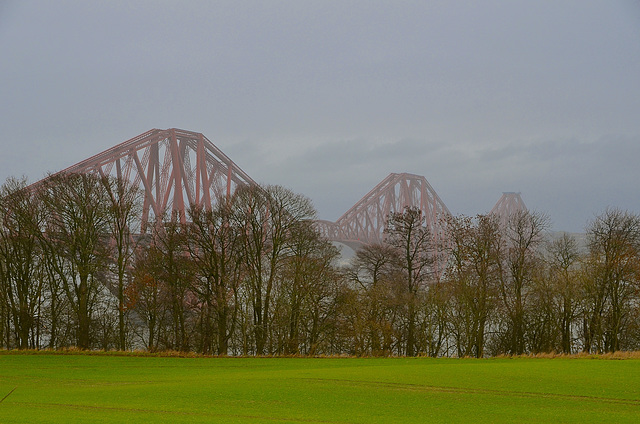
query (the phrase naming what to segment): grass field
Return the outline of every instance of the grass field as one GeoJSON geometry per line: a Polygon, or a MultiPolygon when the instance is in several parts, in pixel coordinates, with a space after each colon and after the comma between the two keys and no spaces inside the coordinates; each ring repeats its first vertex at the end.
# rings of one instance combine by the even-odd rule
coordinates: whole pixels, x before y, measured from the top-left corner
{"type": "Polygon", "coordinates": [[[0,423],[67,423],[72,422],[111,423],[138,422],[309,423],[542,422],[546,423],[577,422],[640,422],[640,360],[554,359],[392,359],[214,358],[177,358],[38,354],[26,355],[0,353],[0,414],[0,423]]]}

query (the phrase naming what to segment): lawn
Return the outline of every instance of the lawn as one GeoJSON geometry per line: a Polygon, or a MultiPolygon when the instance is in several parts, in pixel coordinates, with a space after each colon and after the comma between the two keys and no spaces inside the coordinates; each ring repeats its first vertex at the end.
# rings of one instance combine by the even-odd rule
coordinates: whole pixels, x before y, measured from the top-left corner
{"type": "Polygon", "coordinates": [[[0,358],[0,423],[61,423],[78,422],[105,423],[142,422],[306,423],[545,422],[640,422],[640,360],[558,359],[527,358],[471,360],[411,358],[404,359],[308,358],[182,358],[38,354],[26,355],[2,353],[0,358]]]}

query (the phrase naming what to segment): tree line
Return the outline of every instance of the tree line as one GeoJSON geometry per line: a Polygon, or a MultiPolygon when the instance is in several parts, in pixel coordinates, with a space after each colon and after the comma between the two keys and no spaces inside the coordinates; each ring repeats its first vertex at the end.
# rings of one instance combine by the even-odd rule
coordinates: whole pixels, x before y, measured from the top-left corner
{"type": "Polygon", "coordinates": [[[338,249],[314,228],[315,211],[309,199],[280,186],[241,186],[232,196],[217,198],[212,207],[191,206],[184,215],[163,216],[143,229],[139,221],[143,206],[140,192],[123,181],[81,174],[56,174],[31,187],[23,180],[9,178],[0,190],[0,348],[15,349],[69,348],[114,350],[189,351],[219,355],[263,355],[482,356],[550,352],[608,352],[640,349],[640,215],[609,208],[586,225],[586,244],[566,234],[549,236],[549,219],[541,213],[522,211],[503,219],[493,215],[447,217],[442,234],[430,234],[420,209],[408,208],[388,215],[383,244],[362,246],[346,264],[338,249]]]}

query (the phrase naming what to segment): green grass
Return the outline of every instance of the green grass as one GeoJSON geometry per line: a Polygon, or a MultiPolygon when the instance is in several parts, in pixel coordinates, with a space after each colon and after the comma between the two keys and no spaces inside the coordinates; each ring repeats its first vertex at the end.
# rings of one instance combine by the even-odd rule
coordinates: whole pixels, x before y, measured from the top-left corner
{"type": "Polygon", "coordinates": [[[111,423],[145,422],[306,423],[517,422],[634,422],[640,422],[640,360],[554,359],[372,359],[338,358],[324,359],[279,358],[179,358],[37,354],[24,355],[0,353],[0,415],[0,423],[74,422],[111,423]]]}

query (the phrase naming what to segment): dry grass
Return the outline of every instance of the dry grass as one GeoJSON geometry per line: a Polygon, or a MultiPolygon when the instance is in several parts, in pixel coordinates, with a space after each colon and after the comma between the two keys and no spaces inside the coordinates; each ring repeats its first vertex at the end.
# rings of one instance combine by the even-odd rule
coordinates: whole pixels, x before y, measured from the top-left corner
{"type": "Polygon", "coordinates": [[[215,357],[211,355],[207,355],[191,352],[168,351],[154,352],[150,352],[142,350],[124,351],[83,350],[72,347],[71,348],[51,349],[42,349],[36,350],[32,349],[20,350],[8,350],[4,349],[0,350],[0,355],[4,355],[8,354],[13,355],[73,355],[100,356],[114,356],[137,357],[161,357],[184,358],[192,358],[215,357]]]}
{"type": "MultiPolygon", "coordinates": [[[[313,358],[335,359],[362,358],[362,356],[358,357],[345,355],[317,355],[313,356],[295,355],[231,356],[208,355],[192,352],[168,351],[150,352],[143,350],[122,351],[84,350],[72,347],[71,348],[51,349],[40,349],[12,350],[0,349],[0,355],[76,355],[99,356],[136,357],[156,357],[179,358],[220,358],[224,357],[233,358],[313,358]]],[[[520,355],[500,355],[483,359],[515,359],[519,358],[540,359],[582,359],[615,360],[640,359],[640,351],[620,351],[611,353],[593,353],[581,352],[573,354],[557,353],[553,352],[549,353],[526,354],[520,355]]],[[[390,356],[389,359],[398,358],[405,358],[407,357],[390,356]]],[[[458,359],[475,359],[477,358],[466,357],[458,359]]]]}

